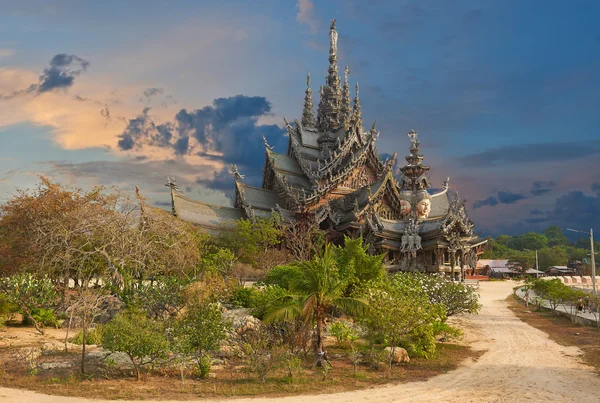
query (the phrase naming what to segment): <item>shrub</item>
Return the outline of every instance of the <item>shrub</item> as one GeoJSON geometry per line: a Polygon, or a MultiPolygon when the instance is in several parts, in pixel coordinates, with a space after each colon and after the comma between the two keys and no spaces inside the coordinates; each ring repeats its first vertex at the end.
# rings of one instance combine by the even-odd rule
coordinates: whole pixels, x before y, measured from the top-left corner
{"type": "Polygon", "coordinates": [[[164,329],[161,323],[154,320],[150,319],[144,314],[137,311],[125,311],[112,318],[114,319],[104,326],[102,341],[104,349],[115,352],[122,352],[128,355],[133,364],[137,380],[141,380],[141,374],[140,370],[141,366],[145,365],[165,356],[169,349],[169,345],[164,334],[164,329]]]}
{"type": "Polygon", "coordinates": [[[337,344],[340,347],[347,347],[353,342],[358,339],[359,335],[357,330],[354,327],[352,323],[346,321],[340,320],[332,323],[329,328],[329,332],[336,338],[337,344]]]}
{"type": "Polygon", "coordinates": [[[277,266],[267,272],[263,281],[267,285],[277,286],[284,289],[288,289],[290,284],[295,280],[301,278],[302,274],[300,270],[296,267],[292,265],[286,265],[284,266],[277,266]]]}
{"type": "Polygon", "coordinates": [[[40,325],[44,327],[53,327],[58,328],[58,321],[54,313],[54,309],[36,308],[31,311],[32,320],[27,316],[23,316],[22,321],[23,325],[33,325],[33,319],[40,325]]]}
{"type": "Polygon", "coordinates": [[[256,317],[262,320],[266,316],[267,312],[279,303],[281,299],[290,293],[285,289],[275,285],[270,285],[258,290],[251,296],[251,314],[256,317]]]}
{"type": "MultiPolygon", "coordinates": [[[[94,328],[92,328],[87,331],[86,340],[86,345],[101,345],[103,336],[103,330],[101,326],[97,326],[94,328]]],[[[79,331],[71,338],[70,342],[74,344],[79,345],[83,344],[83,332],[79,331]]]]}
{"type": "Polygon", "coordinates": [[[251,308],[252,302],[252,298],[255,291],[251,288],[242,287],[238,287],[238,288],[234,290],[233,294],[229,302],[235,307],[251,308]]]}

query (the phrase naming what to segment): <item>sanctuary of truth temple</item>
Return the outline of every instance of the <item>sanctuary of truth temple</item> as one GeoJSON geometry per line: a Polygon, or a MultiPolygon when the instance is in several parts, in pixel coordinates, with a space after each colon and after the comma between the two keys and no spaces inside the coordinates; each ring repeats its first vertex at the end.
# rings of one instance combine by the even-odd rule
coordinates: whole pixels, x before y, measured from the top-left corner
{"type": "Polygon", "coordinates": [[[262,188],[246,185],[236,166],[232,165],[235,190],[234,207],[217,206],[187,198],[180,194],[171,180],[166,184],[171,188],[173,213],[181,219],[194,223],[211,232],[219,231],[232,220],[243,218],[253,220],[279,214],[284,224],[300,220],[314,220],[328,235],[329,239],[341,241],[344,235],[355,237],[361,236],[370,246],[373,253],[386,253],[385,262],[389,271],[445,272],[457,279],[462,279],[466,270],[474,268],[485,241],[474,235],[474,225],[465,212],[465,202],[460,200],[456,192],[449,193],[449,180],[444,181],[441,191],[432,194],[428,190],[431,186],[427,175],[430,167],[423,164],[417,133],[411,130],[408,134],[410,146],[406,162],[396,177],[393,173],[396,157],[382,161],[375,145],[379,134],[374,124],[368,132],[363,129],[358,83],[352,104],[348,80],[348,67],[344,72],[343,85],[338,74],[337,47],[337,31],[333,19],[330,29],[329,69],[324,86],[320,87],[320,97],[316,115],[314,111],[309,75],[308,74],[302,116],[292,124],[285,120],[289,140],[286,153],[276,153],[263,137],[265,155],[262,188]]]}

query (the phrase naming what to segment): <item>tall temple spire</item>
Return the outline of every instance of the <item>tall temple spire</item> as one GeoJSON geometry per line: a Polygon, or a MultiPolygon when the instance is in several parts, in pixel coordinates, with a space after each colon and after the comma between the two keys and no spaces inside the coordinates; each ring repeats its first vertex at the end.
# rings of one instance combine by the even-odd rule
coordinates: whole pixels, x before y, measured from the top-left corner
{"type": "Polygon", "coordinates": [[[352,122],[357,125],[359,129],[362,129],[362,119],[360,102],[359,95],[359,85],[357,81],[355,88],[355,97],[353,105],[352,114],[352,122]]]}
{"type": "Polygon", "coordinates": [[[315,117],[314,112],[312,97],[312,92],[310,86],[310,71],[307,74],[307,87],[305,92],[304,107],[301,122],[303,127],[307,127],[316,128],[316,121],[315,117]]]}
{"type": "Polygon", "coordinates": [[[332,19],[329,36],[330,42],[329,63],[328,74],[318,108],[318,112],[317,123],[319,131],[324,132],[329,132],[337,129],[340,125],[342,119],[340,115],[341,91],[340,79],[338,74],[337,55],[337,42],[338,34],[335,25],[335,19],[332,19]]]}
{"type": "Polygon", "coordinates": [[[351,99],[348,78],[349,73],[351,72],[347,65],[344,70],[344,82],[343,86],[340,112],[341,110],[341,119],[347,127],[349,123],[352,114],[351,105],[350,107],[351,99]]]}

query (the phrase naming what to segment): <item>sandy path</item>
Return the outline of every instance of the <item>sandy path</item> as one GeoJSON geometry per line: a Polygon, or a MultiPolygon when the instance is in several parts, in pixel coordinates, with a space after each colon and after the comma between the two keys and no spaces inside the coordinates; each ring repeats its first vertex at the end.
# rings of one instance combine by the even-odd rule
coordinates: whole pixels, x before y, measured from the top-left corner
{"type": "MultiPolygon", "coordinates": [[[[454,371],[432,378],[428,381],[388,386],[353,392],[315,396],[295,396],[277,399],[286,403],[331,402],[488,402],[600,402],[600,378],[588,367],[578,363],[579,348],[573,347],[563,347],[549,339],[546,334],[522,322],[512,314],[503,301],[512,291],[513,282],[486,282],[481,284],[481,292],[483,308],[479,315],[465,317],[459,320],[466,329],[467,337],[473,340],[473,348],[487,350],[477,362],[469,363],[454,371]]],[[[42,395],[31,392],[0,388],[0,403],[70,403],[93,402],[85,399],[42,395]]],[[[272,403],[276,399],[241,399],[235,402],[272,403]]],[[[200,400],[204,403],[214,402],[210,400],[200,400]]],[[[99,403],[104,401],[94,400],[99,403]]]]}

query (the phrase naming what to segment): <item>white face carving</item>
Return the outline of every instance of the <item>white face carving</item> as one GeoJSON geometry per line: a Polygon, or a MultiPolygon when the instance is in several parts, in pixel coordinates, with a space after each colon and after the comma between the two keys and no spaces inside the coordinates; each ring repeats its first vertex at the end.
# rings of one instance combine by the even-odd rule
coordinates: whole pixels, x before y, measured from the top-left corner
{"type": "Polygon", "coordinates": [[[401,200],[400,203],[401,216],[405,216],[409,214],[411,210],[411,206],[410,202],[405,200],[401,200]]]}
{"type": "Polygon", "coordinates": [[[417,210],[419,218],[427,218],[430,212],[431,208],[431,201],[428,199],[421,199],[417,204],[417,210]]]}

